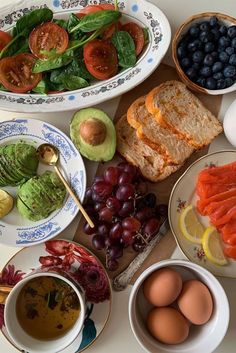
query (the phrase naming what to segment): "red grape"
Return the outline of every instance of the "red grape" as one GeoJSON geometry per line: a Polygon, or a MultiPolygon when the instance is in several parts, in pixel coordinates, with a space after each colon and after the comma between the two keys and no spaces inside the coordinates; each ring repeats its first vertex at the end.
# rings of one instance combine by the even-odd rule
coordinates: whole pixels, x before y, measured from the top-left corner
{"type": "Polygon", "coordinates": [[[124,171],[131,175],[132,175],[133,179],[137,174],[137,169],[136,167],[132,165],[127,163],[124,167],[124,171]]]}
{"type": "Polygon", "coordinates": [[[122,172],[119,177],[118,182],[119,185],[130,183],[132,183],[133,176],[131,175],[133,174],[129,174],[126,172],[122,172]]]}
{"type": "Polygon", "coordinates": [[[154,216],[154,210],[152,208],[148,207],[145,207],[139,211],[135,214],[135,217],[142,223],[146,221],[152,217],[154,216]]]}
{"type": "Polygon", "coordinates": [[[94,205],[94,209],[97,213],[98,212],[107,205],[103,202],[96,202],[94,205]]]}
{"type": "Polygon", "coordinates": [[[109,246],[108,251],[109,257],[112,259],[116,259],[122,257],[123,255],[123,250],[121,246],[115,245],[110,247],[109,246]]]}
{"type": "Polygon", "coordinates": [[[109,225],[105,223],[102,223],[98,225],[97,229],[97,233],[102,235],[104,236],[108,236],[110,230],[110,226],[109,225]]]}
{"type": "Polygon", "coordinates": [[[160,222],[159,221],[157,218],[152,218],[150,219],[149,219],[143,229],[144,233],[150,236],[152,236],[156,234],[159,229],[160,222]]]}
{"type": "Polygon", "coordinates": [[[104,177],[101,175],[99,176],[95,176],[94,181],[93,179],[93,183],[100,182],[100,181],[104,181],[104,177]]]}
{"type": "Polygon", "coordinates": [[[116,239],[121,237],[123,232],[123,229],[120,223],[119,222],[115,222],[117,223],[114,223],[110,229],[109,237],[113,239],[116,239]]]}
{"type": "Polygon", "coordinates": [[[115,213],[119,211],[121,207],[120,201],[115,197],[109,197],[106,201],[106,207],[111,210],[111,211],[115,213]]]}
{"type": "Polygon", "coordinates": [[[128,163],[126,162],[120,162],[117,166],[117,168],[123,171],[124,171],[125,167],[127,167],[128,163]]]}
{"type": "Polygon", "coordinates": [[[134,186],[131,184],[125,184],[120,186],[119,186],[116,192],[116,196],[118,200],[123,201],[125,201],[134,196],[135,190],[134,186]]]}
{"type": "Polygon", "coordinates": [[[113,239],[108,237],[108,238],[105,239],[105,244],[106,248],[109,248],[114,245],[118,245],[120,240],[118,239],[113,239]]]}
{"type": "Polygon", "coordinates": [[[141,252],[143,251],[145,247],[145,243],[144,243],[137,241],[132,244],[133,249],[137,252],[141,252]]]}
{"type": "Polygon", "coordinates": [[[107,198],[111,194],[113,189],[112,185],[104,181],[99,181],[95,183],[94,183],[92,187],[93,192],[97,195],[102,198],[107,198]]]}
{"type": "Polygon", "coordinates": [[[146,194],[147,190],[148,190],[148,186],[146,182],[142,181],[141,181],[137,183],[136,187],[136,191],[137,191],[139,195],[143,195],[146,194]]]}
{"type": "Polygon", "coordinates": [[[132,245],[134,241],[134,236],[133,238],[134,233],[129,230],[125,230],[127,229],[123,230],[122,237],[123,241],[128,245],[132,245]]]}
{"type": "Polygon", "coordinates": [[[118,213],[120,217],[127,217],[131,215],[132,213],[133,215],[134,209],[134,200],[127,200],[129,201],[125,201],[122,205],[121,208],[118,213]]]}
{"type": "Polygon", "coordinates": [[[100,236],[102,235],[96,234],[95,234],[92,239],[92,245],[93,245],[95,249],[100,250],[101,250],[105,248],[105,244],[104,237],[100,236]]]}
{"type": "Polygon", "coordinates": [[[117,260],[113,259],[109,259],[107,262],[107,266],[108,270],[112,271],[116,271],[117,270],[119,266],[119,262],[117,260]]]}
{"type": "Polygon", "coordinates": [[[96,234],[96,225],[94,228],[90,227],[90,225],[86,222],[83,226],[83,230],[85,234],[90,235],[94,234],[95,232],[96,234]]]}
{"type": "Polygon", "coordinates": [[[153,193],[149,193],[144,196],[144,200],[145,204],[149,207],[154,208],[156,204],[156,195],[153,193]]]}
{"type": "Polygon", "coordinates": [[[89,215],[92,216],[96,216],[96,213],[94,209],[93,205],[89,204],[85,204],[84,207],[84,208],[89,215]]]}
{"type": "Polygon", "coordinates": [[[92,197],[92,189],[91,188],[87,188],[86,192],[85,193],[85,199],[87,203],[89,199],[90,201],[92,197]]]}
{"type": "Polygon", "coordinates": [[[164,204],[161,204],[156,206],[156,210],[157,214],[161,215],[159,216],[167,217],[168,215],[168,206],[164,204]]]}
{"type": "Polygon", "coordinates": [[[93,202],[97,203],[98,202],[103,202],[104,200],[105,199],[101,196],[97,194],[93,191],[92,194],[92,198],[93,202]]]}
{"type": "Polygon", "coordinates": [[[140,221],[134,217],[129,217],[125,218],[122,222],[122,226],[123,228],[131,231],[134,232],[138,231],[140,229],[141,225],[140,221]]]}
{"type": "Polygon", "coordinates": [[[104,177],[105,181],[111,184],[112,185],[116,185],[118,182],[118,180],[120,172],[118,168],[114,167],[109,167],[105,170],[104,175],[104,177]]]}
{"type": "Polygon", "coordinates": [[[105,207],[99,211],[99,219],[106,222],[111,223],[112,221],[113,216],[113,212],[106,207],[105,207]]]}

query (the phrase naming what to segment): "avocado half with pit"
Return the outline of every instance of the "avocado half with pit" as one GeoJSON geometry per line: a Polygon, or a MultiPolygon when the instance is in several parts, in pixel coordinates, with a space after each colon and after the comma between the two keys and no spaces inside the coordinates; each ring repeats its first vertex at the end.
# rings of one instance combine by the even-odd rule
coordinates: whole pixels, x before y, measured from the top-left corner
{"type": "Polygon", "coordinates": [[[78,149],[82,155],[91,160],[96,161],[107,161],[112,159],[115,153],[116,147],[116,133],[114,125],[112,121],[106,113],[99,109],[93,108],[85,108],[75,113],[75,114],[71,121],[70,128],[70,136],[73,142],[78,149]]]}

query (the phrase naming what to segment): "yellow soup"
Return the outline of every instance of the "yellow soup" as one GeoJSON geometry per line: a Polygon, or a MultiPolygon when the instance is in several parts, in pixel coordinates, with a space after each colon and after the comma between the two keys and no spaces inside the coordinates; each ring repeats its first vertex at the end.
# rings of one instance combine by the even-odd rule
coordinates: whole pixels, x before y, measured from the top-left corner
{"type": "Polygon", "coordinates": [[[74,325],[80,314],[80,302],[75,292],[69,284],[55,277],[47,276],[42,276],[30,280],[21,290],[17,299],[16,306],[16,312],[18,320],[22,328],[31,336],[37,339],[47,340],[54,339],[66,333],[74,325]]]}

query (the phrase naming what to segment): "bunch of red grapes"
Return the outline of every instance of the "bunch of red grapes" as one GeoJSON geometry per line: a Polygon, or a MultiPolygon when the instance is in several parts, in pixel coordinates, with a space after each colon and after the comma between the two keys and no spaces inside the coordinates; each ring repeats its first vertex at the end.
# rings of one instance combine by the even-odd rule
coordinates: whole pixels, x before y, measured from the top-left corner
{"type": "Polygon", "coordinates": [[[105,250],[106,254],[106,262],[107,268],[111,271],[115,271],[119,265],[118,259],[123,256],[123,249],[130,246],[137,252],[141,252],[147,244],[159,230],[161,219],[167,216],[167,206],[163,204],[157,205],[155,193],[148,193],[148,185],[138,171],[136,167],[125,162],[121,162],[116,167],[109,167],[105,170],[103,175],[95,177],[92,186],[86,192],[86,201],[85,208],[88,213],[94,222],[95,227],[91,228],[88,223],[85,223],[83,228],[85,233],[92,236],[92,244],[95,249],[100,250],[105,250]]]}

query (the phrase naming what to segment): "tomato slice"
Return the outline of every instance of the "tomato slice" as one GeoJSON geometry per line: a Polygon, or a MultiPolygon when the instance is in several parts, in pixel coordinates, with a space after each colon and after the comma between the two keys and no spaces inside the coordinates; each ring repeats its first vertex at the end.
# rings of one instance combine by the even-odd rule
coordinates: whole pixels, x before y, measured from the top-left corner
{"type": "Polygon", "coordinates": [[[80,18],[88,14],[103,10],[103,8],[99,5],[89,5],[82,9],[77,13],[76,14],[77,17],[80,18]]]}
{"type": "Polygon", "coordinates": [[[127,31],[131,36],[133,39],[135,44],[136,54],[137,55],[138,55],[142,52],[144,45],[145,42],[144,33],[141,27],[135,23],[134,22],[130,22],[123,25],[122,28],[123,31],[127,31]]]}
{"type": "Polygon", "coordinates": [[[12,39],[11,35],[5,32],[0,30],[0,52],[12,39]]]}
{"type": "Polygon", "coordinates": [[[105,41],[106,40],[110,39],[116,30],[121,30],[122,26],[120,22],[119,21],[116,23],[114,23],[107,27],[104,31],[102,35],[102,37],[105,41]]]}
{"type": "Polygon", "coordinates": [[[55,23],[51,22],[46,22],[36,27],[30,34],[29,39],[29,44],[31,52],[37,57],[41,59],[47,59],[47,56],[41,53],[42,50],[50,51],[55,49],[58,54],[61,54],[67,49],[69,40],[67,31],[55,23]]]}
{"type": "Polygon", "coordinates": [[[104,4],[99,4],[100,7],[104,10],[115,10],[115,6],[112,4],[106,3],[104,4]]]}
{"type": "Polygon", "coordinates": [[[32,68],[35,62],[36,58],[31,54],[27,53],[23,53],[12,57],[7,57],[0,60],[0,81],[7,90],[17,93],[24,93],[29,91],[33,88],[38,84],[42,77],[42,73],[32,73],[32,68]]]}
{"type": "Polygon", "coordinates": [[[96,39],[87,43],[84,47],[83,54],[84,52],[84,58],[85,64],[87,68],[91,75],[100,80],[105,80],[113,76],[117,73],[118,69],[118,62],[117,53],[115,48],[112,43],[100,39],[96,39]]]}

